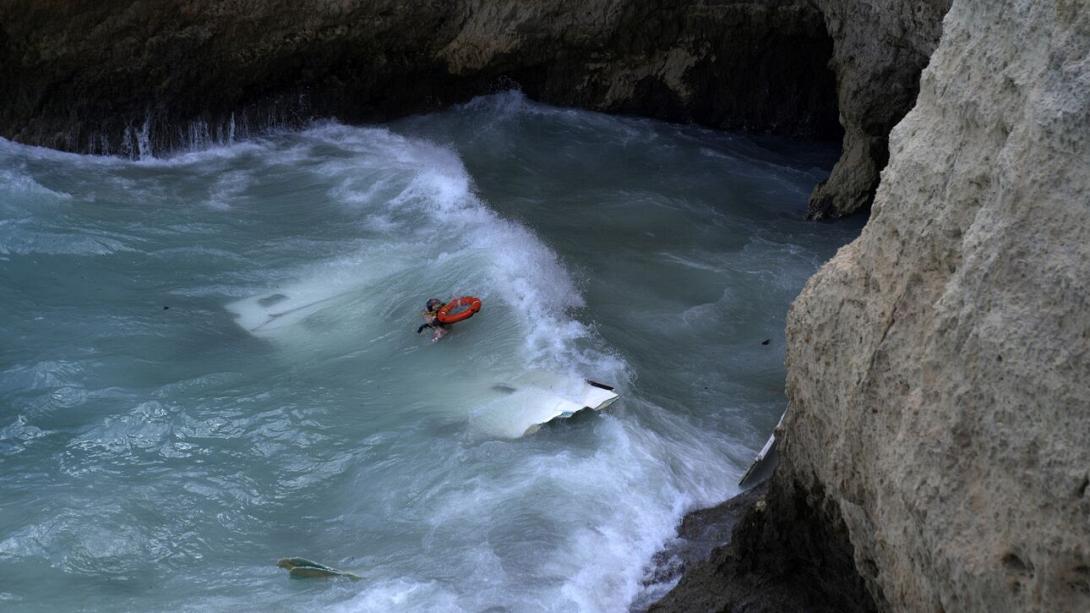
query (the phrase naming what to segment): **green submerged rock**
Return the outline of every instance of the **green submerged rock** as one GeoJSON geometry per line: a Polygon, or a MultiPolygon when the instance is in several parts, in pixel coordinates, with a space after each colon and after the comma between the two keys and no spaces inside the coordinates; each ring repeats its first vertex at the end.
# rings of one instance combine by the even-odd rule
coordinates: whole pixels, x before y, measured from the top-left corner
{"type": "Polygon", "coordinates": [[[340,570],[302,558],[295,557],[280,559],[277,563],[278,567],[286,569],[291,577],[296,578],[316,578],[345,577],[355,581],[363,578],[355,574],[340,570]]]}

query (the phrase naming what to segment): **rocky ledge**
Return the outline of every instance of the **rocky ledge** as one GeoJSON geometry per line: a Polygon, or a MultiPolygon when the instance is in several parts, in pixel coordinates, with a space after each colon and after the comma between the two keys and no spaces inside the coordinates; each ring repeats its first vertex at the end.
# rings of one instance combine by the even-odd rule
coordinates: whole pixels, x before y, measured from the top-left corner
{"type": "Polygon", "coordinates": [[[706,518],[729,514],[731,532],[726,542],[712,550],[702,561],[687,560],[678,585],[650,608],[650,612],[685,611],[746,611],[834,613],[875,611],[876,607],[855,567],[851,547],[843,521],[824,499],[807,494],[805,489],[777,487],[774,491],[765,483],[711,509],[697,511],[686,516],[678,535],[683,539],[693,539],[696,531],[685,527],[693,524],[702,525],[706,518]]]}

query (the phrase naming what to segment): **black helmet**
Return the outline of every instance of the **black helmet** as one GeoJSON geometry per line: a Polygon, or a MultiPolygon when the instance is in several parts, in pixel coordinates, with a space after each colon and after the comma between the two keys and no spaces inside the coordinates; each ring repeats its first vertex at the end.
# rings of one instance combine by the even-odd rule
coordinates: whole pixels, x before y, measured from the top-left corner
{"type": "Polygon", "coordinates": [[[434,309],[438,305],[442,304],[440,299],[435,298],[430,298],[426,303],[426,309],[430,311],[434,309]]]}

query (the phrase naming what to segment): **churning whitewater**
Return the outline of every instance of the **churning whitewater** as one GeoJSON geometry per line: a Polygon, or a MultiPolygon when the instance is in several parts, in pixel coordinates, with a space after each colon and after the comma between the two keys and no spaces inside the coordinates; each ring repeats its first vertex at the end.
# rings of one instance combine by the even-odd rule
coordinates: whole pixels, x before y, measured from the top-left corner
{"type": "Polygon", "coordinates": [[[66,154],[0,141],[0,500],[0,606],[20,610],[403,610],[622,611],[664,587],[647,581],[652,555],[671,539],[684,511],[725,498],[784,409],[783,328],[787,307],[811,273],[858,230],[802,222],[808,192],[837,152],[783,141],[761,141],[650,121],[550,108],[504,93],[441,113],[368,128],[326,123],[201,151],[138,161],[66,154]],[[526,435],[542,391],[572,395],[589,378],[616,386],[620,399],[602,413],[584,412],[526,435]],[[427,298],[479,295],[485,308],[438,343],[415,333],[427,298]],[[287,556],[302,556],[359,574],[363,580],[292,580],[274,563],[287,556]]]}

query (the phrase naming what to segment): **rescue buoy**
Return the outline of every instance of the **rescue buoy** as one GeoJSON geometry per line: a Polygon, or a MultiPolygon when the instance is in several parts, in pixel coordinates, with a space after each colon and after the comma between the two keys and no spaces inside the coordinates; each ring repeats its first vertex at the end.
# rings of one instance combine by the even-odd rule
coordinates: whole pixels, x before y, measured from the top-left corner
{"type": "Polygon", "coordinates": [[[482,303],[479,298],[471,296],[465,296],[454,299],[447,303],[438,311],[437,318],[440,324],[451,324],[463,321],[471,317],[481,309],[482,303]]]}

